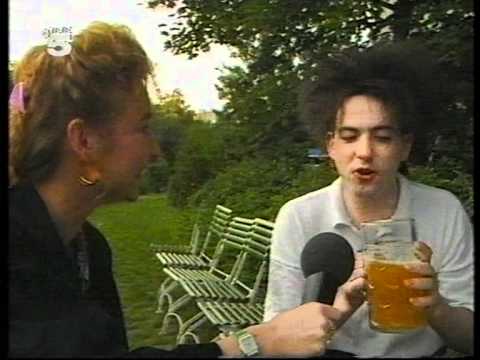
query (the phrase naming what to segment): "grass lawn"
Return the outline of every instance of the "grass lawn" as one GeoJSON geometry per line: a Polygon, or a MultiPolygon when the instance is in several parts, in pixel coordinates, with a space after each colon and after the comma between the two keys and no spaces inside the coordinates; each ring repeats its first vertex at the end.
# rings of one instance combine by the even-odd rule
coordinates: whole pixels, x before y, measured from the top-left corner
{"type": "Polygon", "coordinates": [[[174,334],[158,336],[161,323],[161,317],[155,313],[157,302],[157,290],[164,276],[161,268],[148,244],[154,242],[188,244],[190,240],[190,234],[196,214],[169,206],[165,196],[156,194],[141,197],[138,201],[107,206],[96,210],[90,219],[107,238],[112,249],[113,255],[113,268],[122,303],[126,321],[129,341],[131,349],[141,346],[153,346],[168,348],[175,344],[174,334]]]}

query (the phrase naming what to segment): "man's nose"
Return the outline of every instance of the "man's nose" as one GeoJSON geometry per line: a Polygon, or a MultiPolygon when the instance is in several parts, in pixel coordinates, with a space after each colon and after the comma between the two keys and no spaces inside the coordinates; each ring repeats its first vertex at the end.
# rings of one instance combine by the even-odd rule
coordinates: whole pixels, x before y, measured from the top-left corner
{"type": "Polygon", "coordinates": [[[356,149],[356,154],[359,158],[364,159],[369,159],[372,157],[373,151],[373,143],[371,138],[366,134],[362,135],[364,136],[361,136],[358,142],[356,149]]]}

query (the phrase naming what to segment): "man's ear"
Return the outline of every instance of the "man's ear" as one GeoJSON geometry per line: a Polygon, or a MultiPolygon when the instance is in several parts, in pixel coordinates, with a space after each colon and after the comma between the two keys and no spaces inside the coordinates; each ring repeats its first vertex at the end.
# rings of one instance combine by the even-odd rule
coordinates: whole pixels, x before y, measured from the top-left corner
{"type": "Polygon", "coordinates": [[[75,118],[70,121],[67,126],[67,141],[72,151],[82,160],[86,160],[90,159],[92,155],[98,147],[99,143],[99,136],[89,127],[87,125],[84,120],[79,118],[75,118]]]}

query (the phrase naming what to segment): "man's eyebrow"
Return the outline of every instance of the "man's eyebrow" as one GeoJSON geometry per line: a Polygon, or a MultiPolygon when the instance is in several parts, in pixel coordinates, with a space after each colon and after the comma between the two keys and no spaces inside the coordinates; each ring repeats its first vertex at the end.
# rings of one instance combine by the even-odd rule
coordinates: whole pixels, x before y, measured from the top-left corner
{"type": "MultiPolygon", "coordinates": [[[[370,129],[359,128],[350,126],[339,126],[341,127],[337,128],[337,132],[349,131],[352,132],[358,132],[364,130],[370,130],[370,129]]],[[[397,131],[399,130],[395,127],[390,125],[381,125],[371,128],[371,132],[372,131],[377,131],[384,130],[393,131],[397,131]]]]}
{"type": "Polygon", "coordinates": [[[336,130],[339,132],[348,131],[357,132],[361,130],[359,129],[354,127],[346,126],[341,126],[336,130]]]}
{"type": "Polygon", "coordinates": [[[390,125],[381,125],[379,126],[373,127],[372,131],[386,130],[393,131],[395,132],[399,130],[395,127],[390,125]]]}

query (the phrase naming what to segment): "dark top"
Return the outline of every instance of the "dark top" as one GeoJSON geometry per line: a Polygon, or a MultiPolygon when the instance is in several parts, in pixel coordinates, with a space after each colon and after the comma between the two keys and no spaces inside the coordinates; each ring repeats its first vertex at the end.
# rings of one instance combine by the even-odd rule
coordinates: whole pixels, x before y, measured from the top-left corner
{"type": "Polygon", "coordinates": [[[9,357],[156,357],[218,357],[222,352],[216,343],[193,345],[181,345],[171,351],[146,346],[129,352],[124,320],[118,293],[112,273],[111,250],[104,236],[94,227],[86,221],[83,230],[88,261],[88,287],[82,291],[82,281],[75,257],[71,257],[58,234],[45,204],[33,186],[27,184],[20,186],[9,188],[9,357]]]}

